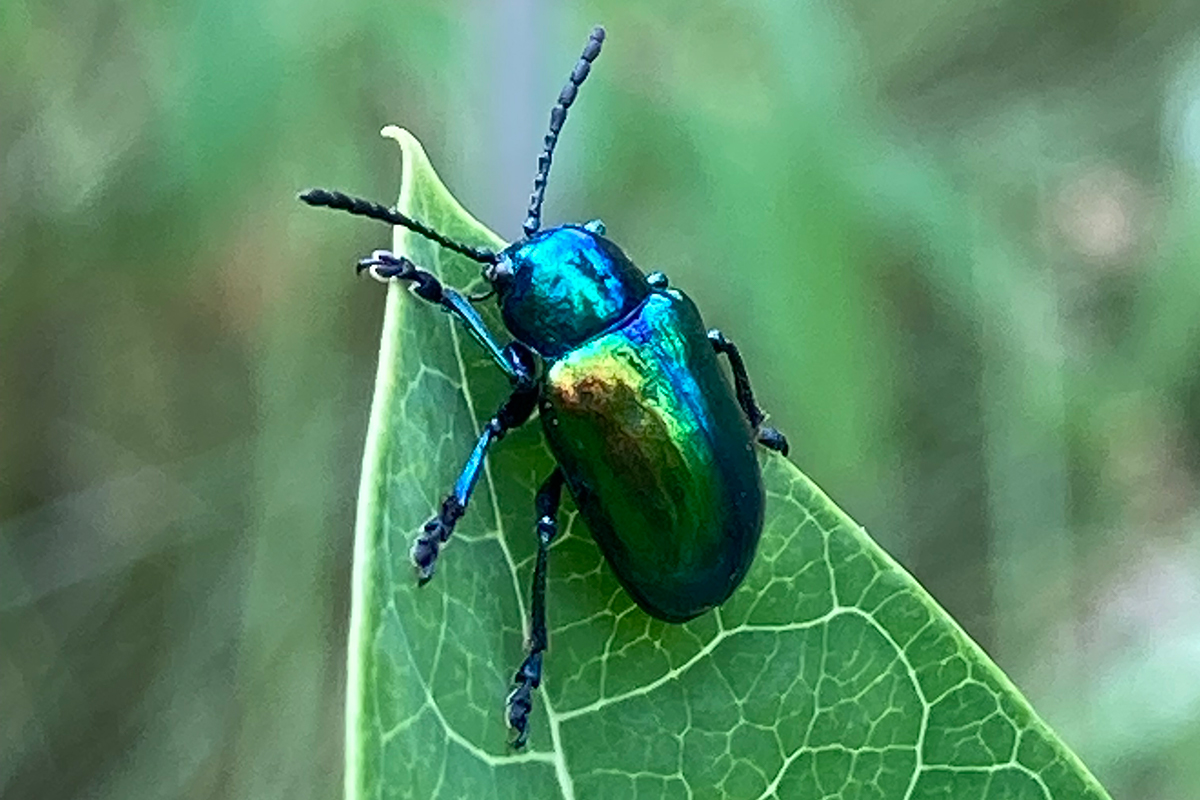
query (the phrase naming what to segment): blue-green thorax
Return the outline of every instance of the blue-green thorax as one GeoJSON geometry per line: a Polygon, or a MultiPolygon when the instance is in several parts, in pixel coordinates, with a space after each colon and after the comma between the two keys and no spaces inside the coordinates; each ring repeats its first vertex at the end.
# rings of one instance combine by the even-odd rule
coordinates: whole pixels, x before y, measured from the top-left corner
{"type": "Polygon", "coordinates": [[[504,250],[497,264],[488,271],[497,291],[499,304],[506,327],[522,342],[547,358],[561,355],[607,329],[635,310],[651,291],[644,275],[614,243],[584,226],[568,225],[541,232],[504,250]]]}

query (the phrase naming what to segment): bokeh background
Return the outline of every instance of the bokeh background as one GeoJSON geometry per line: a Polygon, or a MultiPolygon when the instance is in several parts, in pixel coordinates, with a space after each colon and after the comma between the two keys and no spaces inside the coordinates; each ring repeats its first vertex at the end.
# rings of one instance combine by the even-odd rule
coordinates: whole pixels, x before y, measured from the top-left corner
{"type": "Polygon", "coordinates": [[[399,186],[399,151],[376,132],[393,121],[414,130],[459,199],[505,237],[518,235],[547,113],[592,24],[606,23],[610,39],[561,140],[546,204],[549,223],[599,217],[640,265],[665,271],[743,348],[762,401],[792,440],[795,460],[922,581],[1009,674],[1116,797],[1194,799],[1200,777],[1200,6],[1188,0],[805,0],[801,2],[418,2],[7,0],[0,5],[0,796],[7,798],[331,798],[341,794],[344,663],[353,508],[383,301],[379,285],[353,277],[353,258],[389,241],[386,227],[300,206],[295,190],[327,184],[391,202],[399,186]]]}

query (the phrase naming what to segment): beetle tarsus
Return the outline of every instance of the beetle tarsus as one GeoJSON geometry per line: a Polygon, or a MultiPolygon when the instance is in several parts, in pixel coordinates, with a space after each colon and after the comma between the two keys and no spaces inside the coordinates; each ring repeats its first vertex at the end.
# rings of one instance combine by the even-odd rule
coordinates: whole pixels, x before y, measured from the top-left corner
{"type": "Polygon", "coordinates": [[[385,282],[393,278],[412,282],[412,291],[418,296],[431,303],[444,304],[445,293],[439,280],[431,273],[415,266],[411,260],[384,250],[375,250],[370,257],[362,259],[357,263],[358,273],[368,269],[370,274],[378,280],[385,282]]]}
{"type": "Polygon", "coordinates": [[[439,514],[425,523],[422,532],[414,542],[410,551],[412,561],[417,570],[419,585],[424,585],[432,578],[441,545],[445,543],[453,531],[455,525],[465,510],[465,506],[459,502],[456,496],[451,494],[444,500],[439,514]]]}
{"type": "Polygon", "coordinates": [[[517,732],[511,746],[519,750],[526,744],[528,736],[528,718],[532,708],[532,692],[540,685],[542,664],[542,654],[541,651],[529,654],[514,677],[515,687],[508,697],[506,703],[506,714],[509,726],[517,732]]]}
{"type": "Polygon", "coordinates": [[[411,268],[415,268],[411,261],[405,258],[395,256],[390,250],[374,250],[370,256],[359,259],[356,265],[356,272],[360,274],[364,271],[369,270],[372,276],[380,280],[385,281],[393,277],[403,277],[402,273],[411,268]]]}
{"type": "Polygon", "coordinates": [[[757,441],[766,448],[777,452],[786,457],[789,452],[789,445],[786,436],[777,429],[769,426],[763,426],[758,432],[757,441]]]}

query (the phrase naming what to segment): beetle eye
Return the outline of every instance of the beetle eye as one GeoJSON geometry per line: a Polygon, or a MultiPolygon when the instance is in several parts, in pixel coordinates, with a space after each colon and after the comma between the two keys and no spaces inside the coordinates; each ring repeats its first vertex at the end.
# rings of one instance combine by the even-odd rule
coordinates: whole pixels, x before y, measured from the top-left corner
{"type": "Polygon", "coordinates": [[[495,286],[499,287],[509,282],[513,276],[513,269],[510,261],[503,259],[487,267],[484,273],[484,277],[495,286]]]}

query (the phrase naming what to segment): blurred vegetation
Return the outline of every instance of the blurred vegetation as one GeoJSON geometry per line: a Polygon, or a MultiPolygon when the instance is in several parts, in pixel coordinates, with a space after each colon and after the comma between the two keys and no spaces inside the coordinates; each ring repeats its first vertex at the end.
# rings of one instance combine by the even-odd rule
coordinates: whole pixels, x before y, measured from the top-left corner
{"type": "Polygon", "coordinates": [[[987,649],[1116,797],[1191,798],[1200,782],[1200,62],[1200,6],[1181,0],[738,3],[367,2],[362,4],[9,0],[0,6],[0,795],[7,797],[324,797],[340,794],[349,538],[384,293],[352,275],[353,258],[389,240],[384,227],[299,206],[295,190],[329,184],[390,202],[398,187],[398,157],[376,131],[391,121],[414,130],[462,202],[503,235],[518,235],[546,114],[592,23],[604,22],[611,38],[565,132],[548,192],[547,222],[599,217],[641,266],[666,271],[743,349],[763,402],[794,443],[794,460],[893,552],[987,649]]]}

